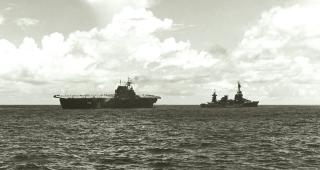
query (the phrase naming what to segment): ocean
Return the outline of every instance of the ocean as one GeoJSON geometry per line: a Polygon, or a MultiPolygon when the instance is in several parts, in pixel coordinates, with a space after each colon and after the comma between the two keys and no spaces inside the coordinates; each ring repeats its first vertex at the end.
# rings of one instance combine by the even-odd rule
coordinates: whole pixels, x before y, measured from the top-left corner
{"type": "Polygon", "coordinates": [[[109,109],[87,110],[64,110],[57,106],[0,106],[0,169],[44,169],[138,169],[267,169],[318,169],[320,165],[320,106],[260,106],[256,108],[223,108],[213,109],[196,106],[158,106],[152,109],[109,109]]]}

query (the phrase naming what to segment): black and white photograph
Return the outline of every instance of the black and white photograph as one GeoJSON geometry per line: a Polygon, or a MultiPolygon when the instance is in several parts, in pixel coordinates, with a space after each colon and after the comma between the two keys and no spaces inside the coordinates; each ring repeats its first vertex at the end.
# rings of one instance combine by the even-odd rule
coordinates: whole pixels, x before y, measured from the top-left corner
{"type": "Polygon", "coordinates": [[[159,170],[183,169],[224,170],[315,170],[320,169],[320,0],[0,0],[0,170],[124,170],[128,169],[159,170]]]}

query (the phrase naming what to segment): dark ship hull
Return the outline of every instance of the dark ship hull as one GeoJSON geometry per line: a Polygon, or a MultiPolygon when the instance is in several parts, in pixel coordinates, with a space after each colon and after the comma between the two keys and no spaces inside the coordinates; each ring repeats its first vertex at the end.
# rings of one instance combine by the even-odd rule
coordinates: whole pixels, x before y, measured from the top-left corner
{"type": "Polygon", "coordinates": [[[110,98],[112,99],[104,98],[60,98],[60,103],[63,109],[90,109],[111,108],[150,108],[154,107],[154,103],[156,103],[157,99],[158,98],[142,98],[130,99],[126,99],[110,98]]]}
{"type": "Polygon", "coordinates": [[[209,103],[199,105],[203,108],[233,108],[248,107],[257,107],[259,102],[257,101],[251,101],[253,102],[243,103],[236,103],[228,104],[214,103],[211,102],[209,103]]]}

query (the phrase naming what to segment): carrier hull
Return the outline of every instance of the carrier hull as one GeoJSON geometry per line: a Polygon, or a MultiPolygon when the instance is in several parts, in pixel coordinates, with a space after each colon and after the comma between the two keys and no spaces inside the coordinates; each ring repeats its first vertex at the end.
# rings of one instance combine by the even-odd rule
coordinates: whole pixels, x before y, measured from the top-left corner
{"type": "Polygon", "coordinates": [[[157,99],[158,98],[141,98],[131,99],[111,98],[112,99],[104,98],[60,98],[60,103],[63,109],[91,109],[112,108],[150,108],[154,107],[154,103],[156,103],[157,99]]]}

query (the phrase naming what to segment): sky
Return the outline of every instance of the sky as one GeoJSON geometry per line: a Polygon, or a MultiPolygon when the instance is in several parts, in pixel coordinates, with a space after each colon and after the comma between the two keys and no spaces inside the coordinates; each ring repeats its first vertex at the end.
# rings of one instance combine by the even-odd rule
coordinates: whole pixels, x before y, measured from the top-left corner
{"type": "Polygon", "coordinates": [[[140,94],[153,94],[163,97],[156,104],[198,104],[209,101],[214,88],[220,98],[227,93],[231,98],[236,93],[237,81],[241,81],[245,98],[259,100],[261,104],[308,104],[312,105],[320,103],[320,19],[320,2],[315,0],[200,0],[194,1],[186,0],[46,0],[0,0],[0,104],[59,104],[58,100],[53,98],[53,94],[90,94],[113,93],[120,79],[125,80],[129,77],[133,79],[135,91],[140,94]]]}

